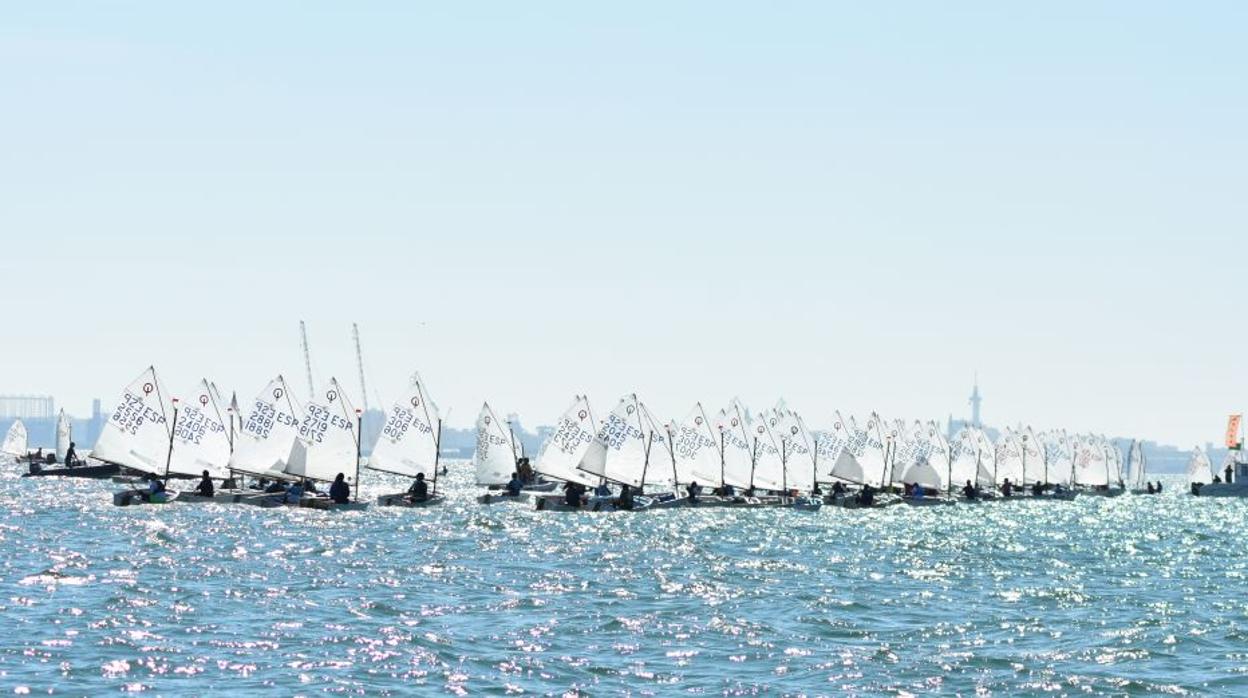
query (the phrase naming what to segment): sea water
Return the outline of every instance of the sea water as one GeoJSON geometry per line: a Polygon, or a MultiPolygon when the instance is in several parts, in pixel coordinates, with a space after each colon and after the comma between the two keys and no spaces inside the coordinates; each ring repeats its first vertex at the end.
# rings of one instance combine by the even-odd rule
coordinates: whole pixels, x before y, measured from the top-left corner
{"type": "MultiPolygon", "coordinates": [[[[145,690],[156,694],[620,694],[1039,693],[1248,693],[1248,554],[1243,540],[1248,502],[1192,498],[1175,479],[1163,495],[873,510],[677,510],[629,513],[538,512],[529,505],[479,505],[464,463],[438,484],[450,497],[443,508],[336,512],[232,505],[112,506],[110,482],[17,478],[14,465],[0,479],[0,684],[6,692],[81,695],[145,690]]],[[[402,488],[404,481],[365,475],[365,495],[402,488]]]]}

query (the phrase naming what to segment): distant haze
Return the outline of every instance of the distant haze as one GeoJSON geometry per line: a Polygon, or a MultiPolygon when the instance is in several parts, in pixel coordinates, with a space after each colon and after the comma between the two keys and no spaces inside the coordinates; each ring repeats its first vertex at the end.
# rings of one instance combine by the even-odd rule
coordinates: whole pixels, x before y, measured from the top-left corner
{"type": "Polygon", "coordinates": [[[0,229],[6,334],[0,393],[46,393],[82,416],[95,395],[110,409],[123,385],[154,363],[176,395],[204,375],[249,400],[278,371],[305,389],[297,321],[307,320],[318,382],[333,374],[358,393],[350,323],[360,323],[370,386],[386,400],[418,369],[453,425],[471,424],[483,399],[533,425],[552,422],[576,393],[588,393],[600,412],[634,390],[660,416],[680,419],[698,399],[712,411],[737,394],[756,410],[784,398],[813,425],[828,425],[833,410],[929,420],[961,416],[978,370],[987,422],[1146,437],[1185,445],[1220,440],[1226,413],[1245,408],[1244,262],[1248,247],[1245,3],[960,3],[728,5],[721,3],[536,4],[225,3],[208,6],[9,4],[0,9],[0,229]]]}

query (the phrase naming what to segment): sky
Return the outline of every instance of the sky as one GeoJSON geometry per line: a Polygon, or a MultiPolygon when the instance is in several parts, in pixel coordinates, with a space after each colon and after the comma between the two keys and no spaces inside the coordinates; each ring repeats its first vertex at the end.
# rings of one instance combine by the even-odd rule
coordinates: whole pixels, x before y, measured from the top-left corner
{"type": "Polygon", "coordinates": [[[633,391],[659,416],[681,419],[697,400],[714,410],[736,395],[756,410],[783,398],[813,426],[830,424],[833,411],[915,419],[963,417],[978,373],[987,424],[1056,427],[1189,445],[1220,440],[1226,416],[1248,403],[1241,272],[1248,249],[1246,4],[1143,2],[900,2],[362,3],[7,3],[0,7],[0,306],[11,332],[0,354],[0,393],[52,394],[69,411],[85,417],[95,396],[110,407],[126,384],[151,363],[175,395],[205,376],[247,401],[277,372],[306,390],[297,323],[306,320],[317,383],[336,375],[361,403],[350,324],[359,323],[371,405],[393,399],[417,370],[453,427],[472,423],[483,399],[530,424],[551,423],[579,392],[604,412],[633,391]]]}

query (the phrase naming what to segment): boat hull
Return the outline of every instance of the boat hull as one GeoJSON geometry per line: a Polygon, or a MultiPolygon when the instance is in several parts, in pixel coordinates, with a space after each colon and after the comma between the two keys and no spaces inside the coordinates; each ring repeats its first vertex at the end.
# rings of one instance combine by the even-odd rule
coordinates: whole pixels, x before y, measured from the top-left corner
{"type": "Polygon", "coordinates": [[[484,505],[499,504],[529,503],[533,500],[531,495],[523,492],[515,496],[503,493],[488,492],[477,497],[477,502],[484,505]]]}
{"type": "Polygon", "coordinates": [[[88,466],[44,468],[37,472],[29,472],[22,474],[22,477],[45,477],[56,476],[95,479],[107,479],[122,472],[119,466],[111,464],[102,464],[95,466],[88,466]]]}
{"type": "Polygon", "coordinates": [[[1210,483],[1191,488],[1195,496],[1205,497],[1226,498],[1241,498],[1248,497],[1248,485],[1236,483],[1210,483]]]}
{"type": "Polygon", "coordinates": [[[167,504],[176,501],[180,498],[180,493],[175,491],[166,491],[151,496],[147,492],[135,490],[124,490],[113,494],[113,504],[117,506],[126,506],[162,504],[167,504]]]}
{"type": "Polygon", "coordinates": [[[442,495],[434,495],[423,501],[417,502],[412,502],[408,500],[408,496],[406,492],[386,494],[378,496],[376,503],[380,506],[395,507],[418,508],[423,508],[441,505],[446,498],[442,495]]]}

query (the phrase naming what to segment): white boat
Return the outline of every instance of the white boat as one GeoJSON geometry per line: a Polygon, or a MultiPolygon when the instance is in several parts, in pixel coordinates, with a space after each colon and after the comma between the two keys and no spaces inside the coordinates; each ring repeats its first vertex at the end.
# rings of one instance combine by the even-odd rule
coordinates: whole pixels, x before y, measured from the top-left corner
{"type": "Polygon", "coordinates": [[[573,482],[592,487],[598,480],[577,467],[593,442],[597,431],[588,400],[585,396],[577,396],[569,408],[563,413],[551,434],[543,444],[533,468],[539,474],[565,482],[573,482]]]}
{"type": "MultiPolygon", "coordinates": [[[[646,486],[663,488],[672,486],[671,479],[673,456],[668,428],[655,419],[634,393],[621,398],[616,407],[601,422],[593,441],[586,451],[577,467],[596,478],[628,487],[633,495],[633,511],[645,508],[638,505],[646,486]]],[[[605,510],[600,506],[592,510],[605,510]]]]}
{"type": "Polygon", "coordinates": [[[7,432],[2,446],[0,446],[0,451],[7,455],[12,456],[15,460],[27,457],[28,453],[28,434],[25,426],[21,419],[16,419],[10,426],[7,432]]]}
{"type": "Polygon", "coordinates": [[[504,426],[487,402],[482,405],[476,424],[476,444],[472,461],[476,484],[494,488],[508,484],[517,467],[517,459],[514,434],[509,425],[504,426]]]}
{"type": "Polygon", "coordinates": [[[444,500],[437,492],[440,456],[441,419],[437,405],[431,400],[423,383],[418,374],[414,374],[398,400],[390,408],[385,425],[366,466],[371,470],[399,475],[415,479],[426,478],[426,473],[433,472],[427,499],[415,502],[410,501],[407,491],[380,495],[376,501],[381,506],[427,507],[441,504],[444,500]]]}
{"type": "Polygon", "coordinates": [[[286,465],[299,434],[299,428],[305,409],[295,396],[282,375],[278,375],[256,396],[245,420],[241,415],[238,430],[233,437],[232,452],[228,464],[228,470],[267,479],[289,479],[285,472],[286,465]]]}
{"type": "Polygon", "coordinates": [[[748,418],[748,412],[735,398],[726,409],[720,411],[716,418],[714,425],[720,437],[721,463],[721,484],[739,490],[748,491],[752,486],[753,460],[753,449],[748,418]]]}
{"type": "Polygon", "coordinates": [[[1131,493],[1136,494],[1145,494],[1156,493],[1151,490],[1151,484],[1147,479],[1147,465],[1141,441],[1137,439],[1132,441],[1128,452],[1127,465],[1131,482],[1131,493]]]}
{"type": "MultiPolygon", "coordinates": [[[[153,367],[149,367],[126,387],[120,400],[106,423],[92,451],[92,457],[103,462],[147,474],[155,479],[166,479],[174,442],[174,425],[177,414],[176,404],[163,385],[153,367]]],[[[114,504],[123,506],[141,502],[162,503],[176,498],[177,492],[151,493],[132,489],[114,493],[114,504]]]]}
{"type": "Polygon", "coordinates": [[[724,465],[720,448],[720,437],[715,430],[701,403],[696,403],[683,422],[672,430],[672,437],[674,480],[677,488],[695,483],[706,485],[713,483],[723,484],[723,469],[724,465]]]}

